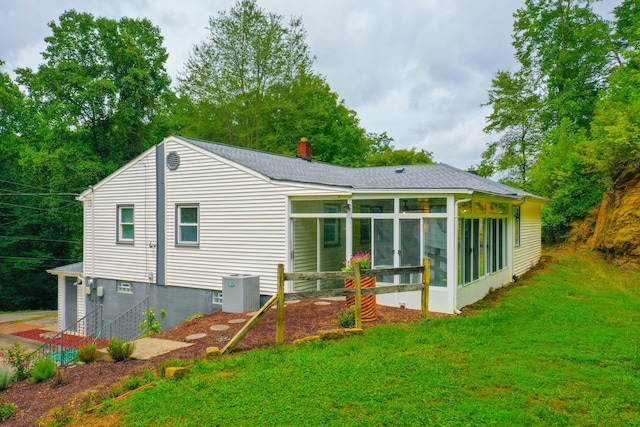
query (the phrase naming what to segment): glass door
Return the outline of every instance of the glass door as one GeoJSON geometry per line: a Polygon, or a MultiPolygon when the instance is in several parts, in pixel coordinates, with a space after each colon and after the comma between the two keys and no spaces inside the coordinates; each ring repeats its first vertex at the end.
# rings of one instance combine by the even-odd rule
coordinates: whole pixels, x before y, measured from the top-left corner
{"type": "MultiPolygon", "coordinates": [[[[373,268],[390,268],[394,267],[394,219],[373,219],[373,268]]],[[[394,280],[393,275],[389,276],[378,276],[376,280],[383,282],[393,282],[394,280]]]]}
{"type": "MultiPolygon", "coordinates": [[[[399,254],[401,267],[416,266],[421,266],[420,251],[420,219],[400,219],[400,249],[399,254]]],[[[401,276],[401,284],[417,283],[421,283],[421,274],[405,274],[401,276]]]]}

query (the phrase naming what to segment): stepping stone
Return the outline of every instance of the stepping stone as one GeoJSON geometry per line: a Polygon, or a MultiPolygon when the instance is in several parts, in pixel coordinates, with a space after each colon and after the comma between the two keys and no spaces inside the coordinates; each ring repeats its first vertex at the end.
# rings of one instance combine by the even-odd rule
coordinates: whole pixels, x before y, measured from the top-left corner
{"type": "Polygon", "coordinates": [[[252,311],[254,312],[250,312],[246,313],[247,317],[251,317],[255,316],[258,312],[256,311],[252,311]]]}
{"type": "Polygon", "coordinates": [[[242,323],[246,322],[247,319],[243,318],[240,318],[236,319],[232,319],[227,322],[233,324],[238,323],[242,323]]]}
{"type": "Polygon", "coordinates": [[[186,341],[192,341],[200,339],[205,337],[206,335],[206,333],[195,333],[197,334],[193,334],[186,337],[186,341]]]}
{"type": "Polygon", "coordinates": [[[214,325],[210,327],[211,330],[216,331],[223,331],[229,329],[229,325],[219,324],[218,325],[214,325]]]}
{"type": "Polygon", "coordinates": [[[331,305],[331,303],[327,301],[319,301],[314,303],[316,305],[323,306],[327,305],[331,305]]]}
{"type": "Polygon", "coordinates": [[[299,300],[287,300],[288,305],[289,304],[293,304],[298,303],[301,301],[299,300]]]}

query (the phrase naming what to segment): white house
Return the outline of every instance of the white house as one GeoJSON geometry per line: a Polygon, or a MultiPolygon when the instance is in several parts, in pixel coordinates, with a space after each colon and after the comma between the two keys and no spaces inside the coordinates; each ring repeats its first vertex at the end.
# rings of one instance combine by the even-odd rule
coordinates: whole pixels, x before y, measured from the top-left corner
{"type": "MultiPolygon", "coordinates": [[[[103,304],[105,318],[113,318],[148,295],[152,306],[168,310],[165,327],[172,327],[194,312],[208,313],[220,308],[223,276],[240,273],[260,276],[260,293],[265,297],[276,292],[276,264],[284,263],[287,271],[339,271],[347,257],[359,251],[371,251],[373,268],[420,265],[423,257],[431,259],[430,310],[451,313],[484,297],[490,290],[508,283],[538,262],[541,250],[541,208],[546,199],[477,176],[444,164],[364,168],[343,167],[312,161],[310,144],[304,139],[298,145],[298,157],[290,157],[172,135],[78,196],[84,207],[84,263],[49,270],[58,276],[60,327],[64,328],[87,312],[92,304],[103,304]]],[[[419,292],[378,295],[378,303],[420,308],[419,292]]],[[[287,283],[287,292],[341,286],[342,283],[305,282],[287,283]]],[[[419,277],[378,277],[377,285],[417,282],[419,277]]]]}

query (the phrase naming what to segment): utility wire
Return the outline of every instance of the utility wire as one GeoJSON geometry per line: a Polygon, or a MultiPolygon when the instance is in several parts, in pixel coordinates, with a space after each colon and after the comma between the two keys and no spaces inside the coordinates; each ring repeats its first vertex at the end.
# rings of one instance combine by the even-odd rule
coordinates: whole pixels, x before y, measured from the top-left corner
{"type": "Polygon", "coordinates": [[[9,239],[25,240],[34,241],[44,241],[48,242],[65,243],[69,243],[78,244],[82,243],[82,240],[73,240],[75,241],[69,240],[47,239],[32,237],[26,237],[12,236],[0,235],[0,238],[9,239]]]}
{"type": "Polygon", "coordinates": [[[9,181],[0,179],[0,182],[8,184],[19,185],[23,187],[27,187],[28,188],[42,190],[46,191],[50,191],[51,189],[46,187],[36,186],[27,184],[20,182],[9,181]]]}
{"type": "MultiPolygon", "coordinates": [[[[1,224],[0,225],[2,227],[15,224],[25,220],[29,221],[45,215],[49,213],[49,211],[45,211],[37,214],[35,214],[25,217],[24,216],[18,219],[1,224]]],[[[80,214],[75,214],[78,215],[82,215],[80,214]]]]}
{"type": "MultiPolygon", "coordinates": [[[[0,193],[0,196],[36,196],[40,197],[59,196],[77,196],[80,194],[76,193],[63,193],[65,192],[59,193],[20,193],[14,192],[12,193],[6,193],[4,194],[0,193]]],[[[6,191],[13,191],[11,190],[3,190],[6,191]]]]}
{"type": "Polygon", "coordinates": [[[29,260],[50,261],[72,261],[76,262],[83,261],[80,259],[58,258],[40,257],[35,257],[13,256],[0,256],[0,259],[10,260],[11,259],[22,260],[24,259],[29,260]]]}
{"type": "Polygon", "coordinates": [[[66,211],[62,211],[54,209],[45,208],[41,208],[30,206],[21,205],[15,204],[10,203],[0,202],[0,205],[2,205],[21,208],[22,209],[26,209],[42,211],[57,213],[71,215],[76,215],[81,216],[82,214],[81,213],[66,211]]]}

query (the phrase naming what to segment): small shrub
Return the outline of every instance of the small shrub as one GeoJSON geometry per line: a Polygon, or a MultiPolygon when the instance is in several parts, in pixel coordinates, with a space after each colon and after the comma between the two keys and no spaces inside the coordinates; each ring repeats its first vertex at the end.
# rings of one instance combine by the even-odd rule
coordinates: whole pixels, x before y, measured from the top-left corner
{"type": "Polygon", "coordinates": [[[2,358],[11,366],[15,369],[14,376],[15,381],[20,381],[29,377],[32,365],[32,361],[30,359],[30,354],[24,349],[23,349],[19,343],[14,343],[14,345],[10,347],[4,347],[0,348],[0,358],[2,358]]]}
{"type": "Polygon", "coordinates": [[[129,391],[134,390],[142,386],[151,382],[155,379],[155,375],[150,370],[146,370],[143,372],[143,376],[132,375],[127,377],[117,386],[108,391],[107,398],[115,398],[129,391]]]}
{"type": "Polygon", "coordinates": [[[355,311],[355,306],[351,306],[342,310],[337,314],[339,326],[343,328],[351,328],[355,327],[356,320],[355,311]]]}
{"type": "Polygon", "coordinates": [[[47,420],[46,427],[63,427],[68,425],[75,420],[74,419],[71,408],[65,407],[56,407],[51,410],[49,419],[47,420]]]}
{"type": "Polygon", "coordinates": [[[78,358],[81,362],[88,363],[94,362],[97,358],[97,353],[98,349],[95,344],[89,344],[82,347],[78,350],[78,358]]]}
{"type": "Polygon", "coordinates": [[[189,316],[185,319],[185,322],[192,321],[192,320],[204,318],[204,312],[198,312],[200,313],[196,313],[189,316]]]}
{"type": "Polygon", "coordinates": [[[144,320],[139,324],[139,328],[141,333],[148,333],[148,335],[156,334],[160,332],[162,328],[161,320],[165,318],[167,314],[166,310],[162,309],[160,310],[160,321],[155,314],[155,308],[151,307],[148,312],[143,312],[144,320]]]}
{"type": "Polygon", "coordinates": [[[4,364],[0,364],[0,391],[6,389],[13,380],[14,376],[14,369],[9,366],[4,364]]]}
{"type": "Polygon", "coordinates": [[[37,361],[31,370],[31,379],[32,383],[35,383],[43,381],[52,377],[56,370],[56,364],[53,360],[46,358],[37,361]]]}
{"type": "Polygon", "coordinates": [[[110,340],[107,346],[107,351],[111,358],[116,362],[125,360],[130,357],[135,349],[135,344],[132,342],[125,342],[119,338],[115,338],[110,340]]]}
{"type": "Polygon", "coordinates": [[[0,404],[0,422],[4,422],[12,417],[17,413],[18,409],[16,405],[9,403],[2,403],[4,404],[0,404]]]}
{"type": "Polygon", "coordinates": [[[103,398],[103,396],[99,391],[94,389],[91,389],[86,391],[84,396],[85,400],[81,407],[84,412],[91,408],[96,406],[100,403],[103,398]]]}

